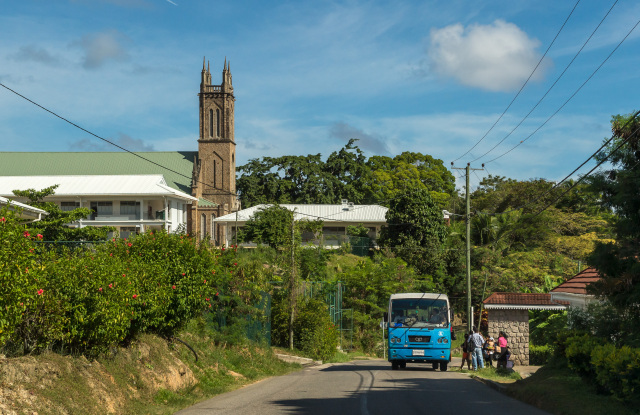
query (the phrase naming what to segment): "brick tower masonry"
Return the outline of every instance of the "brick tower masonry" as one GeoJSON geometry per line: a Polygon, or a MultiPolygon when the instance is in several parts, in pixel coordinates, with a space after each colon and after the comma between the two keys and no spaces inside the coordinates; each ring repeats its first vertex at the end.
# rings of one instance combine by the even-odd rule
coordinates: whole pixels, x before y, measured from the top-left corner
{"type": "Polygon", "coordinates": [[[189,226],[190,232],[197,235],[199,239],[211,239],[216,242],[225,240],[224,229],[217,229],[214,225],[213,218],[239,210],[236,194],[235,156],[236,146],[234,136],[234,96],[230,66],[225,59],[221,85],[213,85],[208,63],[203,62],[199,95],[199,128],[198,153],[194,164],[192,178],[192,195],[200,200],[192,206],[189,226]]]}

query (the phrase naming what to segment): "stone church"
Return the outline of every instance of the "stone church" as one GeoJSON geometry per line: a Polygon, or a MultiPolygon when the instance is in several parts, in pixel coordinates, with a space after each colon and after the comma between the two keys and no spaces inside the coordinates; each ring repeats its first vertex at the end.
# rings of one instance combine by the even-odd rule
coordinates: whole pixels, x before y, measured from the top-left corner
{"type": "Polygon", "coordinates": [[[225,58],[220,84],[214,84],[208,62],[204,61],[200,78],[198,151],[128,152],[123,151],[105,152],[0,152],[0,195],[19,202],[25,202],[12,194],[13,189],[40,189],[57,184],[56,194],[47,198],[65,210],[81,207],[91,208],[92,215],[70,226],[114,226],[121,236],[157,229],[164,229],[169,232],[184,230],[200,239],[210,239],[218,245],[227,239],[226,228],[217,228],[213,219],[239,210],[239,203],[236,196],[234,113],[235,100],[230,65],[225,58]]]}

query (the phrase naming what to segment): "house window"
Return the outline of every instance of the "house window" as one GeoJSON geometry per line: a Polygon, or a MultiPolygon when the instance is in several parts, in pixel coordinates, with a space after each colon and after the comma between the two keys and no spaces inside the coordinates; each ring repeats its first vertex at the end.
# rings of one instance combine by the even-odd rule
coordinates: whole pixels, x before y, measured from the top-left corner
{"type": "Polygon", "coordinates": [[[216,109],[216,137],[220,137],[220,110],[218,109],[216,109]]]}
{"type": "Polygon", "coordinates": [[[210,225],[211,229],[210,231],[211,239],[215,241],[216,239],[215,225],[214,218],[215,220],[215,216],[213,213],[210,218],[210,225]]]}
{"type": "Polygon", "coordinates": [[[140,210],[140,202],[134,201],[120,201],[120,215],[132,216],[136,216],[139,214],[140,210]]]}
{"type": "Polygon", "coordinates": [[[209,136],[212,137],[213,137],[213,110],[210,109],[209,112],[209,136]]]}
{"type": "Polygon", "coordinates": [[[64,201],[60,203],[60,207],[62,211],[69,212],[67,211],[72,211],[75,209],[80,207],[79,202],[74,201],[68,202],[64,202],[64,201]]]}
{"type": "Polygon", "coordinates": [[[203,214],[201,214],[200,234],[200,239],[203,240],[206,234],[207,229],[206,222],[206,216],[203,212],[203,214]]]}
{"type": "Polygon", "coordinates": [[[91,210],[93,211],[92,215],[92,219],[94,219],[98,216],[113,216],[112,202],[108,201],[101,201],[99,202],[90,202],[91,210]]]}

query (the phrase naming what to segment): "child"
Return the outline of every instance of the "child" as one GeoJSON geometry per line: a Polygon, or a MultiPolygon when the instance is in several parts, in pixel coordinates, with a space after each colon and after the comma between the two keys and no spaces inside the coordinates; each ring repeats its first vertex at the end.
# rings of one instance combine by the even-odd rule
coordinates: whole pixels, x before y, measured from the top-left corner
{"type": "Polygon", "coordinates": [[[495,341],[493,337],[489,337],[489,340],[486,341],[484,345],[483,350],[485,356],[485,360],[490,364],[488,365],[493,367],[492,362],[494,359],[495,345],[495,341]]]}
{"type": "Polygon", "coordinates": [[[465,333],[464,337],[464,341],[462,345],[463,354],[462,358],[462,362],[460,368],[461,371],[463,367],[466,360],[468,366],[468,370],[471,370],[471,361],[469,347],[469,333],[465,333]]]}

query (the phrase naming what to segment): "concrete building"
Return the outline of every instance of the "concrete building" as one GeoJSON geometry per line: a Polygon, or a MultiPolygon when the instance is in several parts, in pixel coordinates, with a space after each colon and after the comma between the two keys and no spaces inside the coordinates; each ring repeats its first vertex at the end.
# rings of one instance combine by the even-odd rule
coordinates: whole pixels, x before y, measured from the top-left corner
{"type": "MultiPolygon", "coordinates": [[[[349,240],[347,233],[347,227],[361,224],[369,230],[368,237],[374,240],[379,236],[381,227],[387,223],[385,218],[388,208],[377,205],[355,205],[343,199],[342,204],[326,205],[283,204],[279,205],[294,212],[294,221],[315,220],[323,221],[322,235],[319,241],[312,233],[303,233],[302,238],[303,243],[321,244],[327,247],[338,247],[349,240]]],[[[273,205],[261,204],[217,218],[214,222],[216,227],[226,229],[223,233],[227,235],[227,239],[221,242],[227,245],[235,245],[236,229],[240,229],[259,211],[273,205]]]]}

